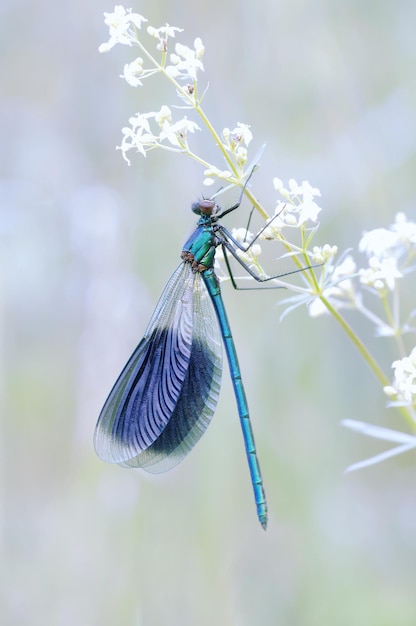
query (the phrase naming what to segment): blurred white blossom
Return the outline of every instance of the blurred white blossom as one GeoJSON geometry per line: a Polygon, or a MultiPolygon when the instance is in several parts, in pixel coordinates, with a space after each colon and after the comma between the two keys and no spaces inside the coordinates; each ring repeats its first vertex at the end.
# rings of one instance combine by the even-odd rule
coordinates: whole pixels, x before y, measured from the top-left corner
{"type": "Polygon", "coordinates": [[[386,287],[392,291],[394,289],[396,279],[402,278],[402,274],[398,268],[397,259],[393,256],[380,259],[380,258],[376,256],[369,257],[369,264],[368,268],[363,268],[359,270],[359,274],[360,282],[364,285],[373,287],[377,290],[381,290],[386,287]]]}
{"type": "MultiPolygon", "coordinates": [[[[337,310],[346,307],[353,307],[356,300],[356,293],[352,277],[356,271],[356,265],[352,255],[348,255],[342,260],[333,266],[330,263],[325,266],[325,281],[322,296],[337,310]]],[[[329,311],[318,294],[309,304],[308,309],[311,317],[316,317],[323,314],[329,314],[329,311]]],[[[316,262],[324,263],[331,260],[336,246],[325,245],[327,257],[326,259],[323,251],[318,255],[314,247],[313,257],[316,262]],[[322,261],[318,260],[322,253],[322,261]]]]}
{"type": "Polygon", "coordinates": [[[414,257],[416,242],[416,223],[407,221],[405,213],[397,213],[395,222],[389,229],[379,228],[364,233],[359,243],[359,250],[367,255],[368,261],[368,267],[360,268],[359,273],[361,283],[380,291],[386,288],[391,291],[395,290],[397,279],[403,278],[403,270],[410,271],[412,258],[407,255],[413,250],[414,257]]]}
{"type": "Polygon", "coordinates": [[[409,222],[403,212],[396,213],[395,222],[390,228],[395,232],[396,232],[402,243],[407,250],[410,247],[415,246],[416,242],[416,222],[409,222]]]}
{"type": "Polygon", "coordinates": [[[391,231],[384,228],[378,228],[364,233],[359,243],[359,248],[360,252],[364,252],[369,257],[375,257],[379,259],[389,256],[394,252],[400,242],[400,238],[397,233],[391,231]]]}
{"type": "Polygon", "coordinates": [[[416,404],[416,348],[415,346],[408,356],[393,362],[392,367],[394,370],[394,380],[391,386],[385,386],[384,391],[396,406],[411,406],[416,404]]]}

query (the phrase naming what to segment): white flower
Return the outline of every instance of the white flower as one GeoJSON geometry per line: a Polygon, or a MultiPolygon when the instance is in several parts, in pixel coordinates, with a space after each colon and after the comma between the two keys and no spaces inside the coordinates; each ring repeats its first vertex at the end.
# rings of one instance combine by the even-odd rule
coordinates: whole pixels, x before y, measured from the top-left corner
{"type": "Polygon", "coordinates": [[[268,220],[268,224],[263,230],[260,236],[261,239],[269,240],[278,239],[280,234],[282,230],[285,225],[285,219],[284,210],[287,204],[279,202],[275,210],[275,214],[268,220]]]}
{"type": "Polygon", "coordinates": [[[166,39],[169,37],[175,37],[175,32],[183,32],[183,29],[176,27],[170,26],[167,23],[166,25],[157,29],[151,26],[147,26],[147,31],[149,35],[154,37],[158,39],[166,39]]]}
{"type": "Polygon", "coordinates": [[[251,130],[249,125],[242,123],[238,122],[236,127],[230,132],[238,144],[243,143],[248,146],[251,141],[253,137],[251,130]]]}
{"type": "Polygon", "coordinates": [[[284,220],[287,225],[299,227],[309,220],[316,222],[321,208],[315,202],[313,198],[321,195],[319,189],[312,187],[308,181],[303,181],[300,186],[295,179],[289,179],[289,189],[285,188],[282,181],[278,178],[273,178],[273,185],[280,195],[289,201],[287,205],[284,220]]]}
{"type": "Polygon", "coordinates": [[[232,235],[234,239],[235,239],[240,243],[244,243],[248,244],[253,238],[254,237],[253,233],[252,233],[245,228],[239,227],[241,228],[233,228],[232,231],[232,235]]]}
{"type": "Polygon", "coordinates": [[[392,230],[397,233],[400,238],[402,242],[406,247],[411,246],[416,244],[416,223],[407,221],[405,214],[401,212],[398,212],[395,218],[395,223],[391,227],[392,230]]]}
{"type": "Polygon", "coordinates": [[[242,250],[237,247],[237,253],[242,260],[247,263],[251,263],[252,261],[257,259],[257,257],[261,255],[261,246],[256,243],[250,246],[250,244],[254,237],[254,234],[249,231],[245,228],[239,227],[241,228],[233,228],[231,233],[234,239],[239,243],[247,248],[246,250],[242,250]]]}
{"type": "Polygon", "coordinates": [[[317,221],[318,215],[321,209],[315,202],[310,199],[301,203],[299,207],[299,218],[298,222],[300,226],[301,225],[309,220],[316,223],[317,221]]]}
{"type": "Polygon", "coordinates": [[[162,128],[167,121],[169,125],[170,124],[172,123],[172,116],[171,111],[169,107],[163,104],[160,110],[155,116],[155,120],[159,125],[162,128]]]}
{"type": "Polygon", "coordinates": [[[149,121],[148,123],[149,118],[155,117],[156,113],[150,112],[148,113],[142,113],[144,114],[137,113],[136,115],[129,118],[129,122],[134,130],[140,129],[144,129],[145,131],[150,132],[150,126],[149,121]]]}
{"type": "Polygon", "coordinates": [[[211,166],[204,171],[204,176],[206,177],[202,183],[206,186],[211,186],[214,182],[214,178],[217,177],[221,179],[228,179],[232,177],[231,171],[227,170],[221,170],[215,166],[211,166]]]}
{"type": "Polygon", "coordinates": [[[194,41],[194,45],[196,57],[197,59],[201,59],[205,51],[205,48],[202,42],[201,38],[196,38],[194,41]]]}
{"type": "Polygon", "coordinates": [[[131,46],[135,39],[130,30],[130,24],[132,23],[140,30],[142,22],[148,21],[143,16],[131,12],[131,9],[127,11],[120,5],[115,5],[113,13],[104,13],[105,18],[104,22],[109,28],[110,39],[99,46],[99,52],[105,52],[109,50],[118,43],[131,46]]]}
{"type": "Polygon", "coordinates": [[[410,354],[402,359],[393,362],[392,367],[395,371],[393,385],[384,387],[384,392],[391,398],[397,398],[398,402],[394,404],[409,406],[415,403],[416,389],[416,347],[414,347],[410,354]]]}
{"type": "Polygon", "coordinates": [[[130,166],[130,161],[126,155],[127,151],[134,148],[144,156],[146,156],[146,150],[157,145],[158,138],[153,135],[150,128],[149,118],[153,118],[156,114],[152,112],[148,113],[142,114],[138,114],[128,120],[131,126],[122,128],[122,132],[123,136],[121,145],[116,148],[121,150],[124,158],[130,166]]]}
{"type": "Polygon", "coordinates": [[[289,182],[290,194],[293,198],[297,196],[303,196],[304,200],[308,200],[316,196],[321,196],[320,190],[318,188],[314,188],[310,185],[308,181],[304,181],[299,186],[295,179],[290,179],[289,182]]]}
{"type": "Polygon", "coordinates": [[[359,244],[359,250],[368,256],[368,267],[361,269],[359,273],[361,283],[381,291],[386,287],[392,291],[395,287],[396,279],[404,277],[399,267],[405,267],[408,271],[411,267],[406,260],[406,253],[410,253],[416,242],[416,224],[408,221],[403,213],[397,213],[395,222],[389,229],[379,228],[364,233],[359,244]]]}
{"type": "Polygon", "coordinates": [[[173,77],[190,78],[196,81],[198,70],[204,71],[203,65],[200,59],[201,55],[201,50],[203,49],[202,42],[199,38],[195,40],[194,44],[196,48],[194,50],[182,44],[178,43],[175,46],[175,53],[170,54],[170,62],[173,64],[165,68],[167,73],[173,77]]]}
{"type": "Polygon", "coordinates": [[[141,29],[141,24],[148,21],[147,19],[139,14],[131,12],[131,9],[129,9],[128,13],[128,18],[129,20],[136,28],[141,29]]]}
{"type": "MultiPolygon", "coordinates": [[[[322,295],[332,304],[337,308],[350,305],[354,301],[355,293],[353,283],[351,277],[356,271],[356,266],[352,256],[348,254],[342,262],[329,269],[329,273],[326,282],[328,286],[324,290],[322,295]]],[[[315,298],[309,305],[308,309],[311,317],[316,317],[323,314],[329,314],[328,310],[319,298],[315,298]]],[[[332,250],[337,247],[326,244],[332,250]]]]}
{"type": "Polygon", "coordinates": [[[261,253],[261,246],[258,244],[253,244],[250,248],[251,255],[255,258],[257,258],[261,253]]]}
{"type": "Polygon", "coordinates": [[[237,147],[243,144],[247,147],[251,141],[253,137],[251,130],[249,125],[242,123],[238,122],[236,127],[232,131],[227,127],[223,129],[222,134],[224,142],[227,146],[233,150],[237,147]]]}
{"type": "Polygon", "coordinates": [[[126,79],[127,83],[134,87],[143,85],[139,77],[143,75],[143,59],[139,57],[132,62],[124,65],[124,71],[120,78],[126,79]]]}
{"type": "Polygon", "coordinates": [[[281,179],[280,179],[276,177],[273,180],[273,184],[275,189],[285,198],[289,198],[290,196],[289,191],[285,188],[283,183],[281,179]]]}
{"type": "Polygon", "coordinates": [[[160,51],[165,52],[167,49],[167,41],[169,37],[175,37],[175,32],[183,32],[183,29],[175,27],[169,26],[169,23],[164,26],[159,28],[155,28],[151,26],[148,26],[147,31],[149,35],[158,39],[159,41],[157,48],[160,51]]]}
{"type": "Polygon", "coordinates": [[[365,269],[360,269],[359,272],[360,282],[365,285],[374,287],[375,289],[380,290],[384,289],[385,284],[391,291],[394,289],[396,279],[403,276],[397,266],[397,259],[393,256],[381,259],[376,256],[372,256],[369,260],[369,267],[365,269]]]}
{"type": "Polygon", "coordinates": [[[368,257],[376,257],[381,260],[390,257],[398,259],[416,244],[416,223],[407,221],[406,216],[402,213],[398,213],[395,219],[395,223],[388,229],[380,228],[364,233],[360,241],[359,246],[360,251],[366,253],[368,257]]]}
{"type": "MultiPolygon", "coordinates": [[[[351,255],[347,255],[342,262],[337,265],[334,269],[333,273],[333,277],[337,282],[341,278],[345,277],[346,278],[355,274],[357,268],[354,260],[351,255]]],[[[346,279],[343,283],[347,282],[346,279]]]]}
{"type": "Polygon", "coordinates": [[[312,250],[312,258],[315,263],[324,263],[335,256],[338,250],[337,246],[330,246],[329,244],[325,244],[325,245],[321,247],[315,245],[312,250]]]}
{"type": "Polygon", "coordinates": [[[130,165],[130,162],[126,155],[129,150],[135,149],[146,157],[146,152],[153,148],[160,147],[170,150],[177,151],[183,151],[186,147],[186,136],[188,132],[193,132],[199,128],[197,124],[187,119],[186,117],[172,124],[172,118],[170,108],[163,104],[159,112],[139,113],[129,119],[130,127],[126,127],[122,129],[123,136],[121,145],[116,148],[122,151],[123,157],[130,165]],[[158,135],[152,132],[151,125],[151,119],[155,120],[161,130],[158,135]],[[166,139],[172,146],[162,145],[166,139]]]}
{"type": "MultiPolygon", "coordinates": [[[[321,209],[313,200],[314,196],[321,196],[320,190],[311,186],[308,181],[303,181],[301,186],[296,185],[296,189],[291,189],[291,193],[303,198],[299,206],[299,224],[301,225],[308,220],[315,222],[321,209]]],[[[292,182],[296,183],[293,179],[289,181],[290,188],[292,182]]]]}
{"type": "Polygon", "coordinates": [[[368,257],[374,257],[381,259],[387,256],[390,256],[400,242],[398,234],[383,228],[378,228],[364,233],[359,243],[359,250],[367,254],[368,257]]]}
{"type": "Polygon", "coordinates": [[[238,147],[235,154],[237,163],[240,167],[244,167],[244,166],[247,161],[248,153],[246,148],[241,146],[239,147],[238,147]]]}
{"type": "Polygon", "coordinates": [[[200,130],[199,126],[194,122],[189,120],[185,117],[173,124],[170,124],[167,119],[163,125],[163,129],[159,136],[160,142],[166,139],[173,145],[182,148],[185,142],[186,136],[188,132],[193,132],[196,130],[200,130]]]}

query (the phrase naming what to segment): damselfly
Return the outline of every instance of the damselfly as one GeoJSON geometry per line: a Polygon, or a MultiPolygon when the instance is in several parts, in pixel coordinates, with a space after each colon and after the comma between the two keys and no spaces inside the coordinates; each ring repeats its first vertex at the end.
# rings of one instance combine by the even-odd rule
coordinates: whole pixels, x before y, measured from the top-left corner
{"type": "Polygon", "coordinates": [[[219,396],[222,370],[221,338],[225,347],[240,420],[259,520],[263,528],[267,528],[267,503],[246,398],[236,351],[220,290],[219,282],[213,268],[216,248],[221,245],[233,285],[236,287],[227,256],[227,251],[260,283],[275,277],[260,278],[239,256],[238,250],[247,251],[259,235],[248,244],[240,244],[218,220],[239,207],[242,193],[239,202],[224,211],[212,200],[204,199],[193,204],[192,209],[199,217],[196,229],[184,245],[181,256],[182,261],[167,283],[141,341],[126,364],[109,395],[100,414],[95,431],[94,444],[98,456],[104,461],[131,468],[140,468],[153,473],[163,472],[175,466],[188,454],[206,430],[214,413],[219,396]]]}

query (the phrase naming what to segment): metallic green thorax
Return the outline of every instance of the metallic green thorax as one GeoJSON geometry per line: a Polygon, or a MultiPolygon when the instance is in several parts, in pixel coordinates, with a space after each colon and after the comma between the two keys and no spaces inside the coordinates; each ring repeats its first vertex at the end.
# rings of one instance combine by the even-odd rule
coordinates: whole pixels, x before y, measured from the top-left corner
{"type": "Polygon", "coordinates": [[[202,215],[198,221],[197,226],[195,230],[183,246],[183,257],[187,260],[193,259],[195,264],[194,267],[200,271],[213,267],[216,247],[218,244],[215,233],[215,227],[212,216],[202,215]]]}

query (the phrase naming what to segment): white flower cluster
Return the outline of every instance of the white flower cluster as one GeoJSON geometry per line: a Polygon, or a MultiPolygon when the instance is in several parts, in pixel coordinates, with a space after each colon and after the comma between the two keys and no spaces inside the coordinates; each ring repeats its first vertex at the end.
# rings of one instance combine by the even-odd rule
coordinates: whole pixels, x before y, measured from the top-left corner
{"type": "MultiPolygon", "coordinates": [[[[232,129],[226,128],[218,135],[200,106],[206,91],[199,95],[198,82],[198,75],[204,68],[202,61],[205,50],[202,40],[198,37],[194,39],[193,48],[176,41],[171,51],[171,41],[182,29],[166,24],[158,28],[148,25],[144,33],[142,28],[148,19],[118,4],[111,13],[105,13],[105,23],[109,29],[109,40],[99,46],[99,52],[106,52],[118,43],[139,48],[140,56],[125,64],[121,76],[131,87],[141,87],[144,80],[156,74],[161,74],[176,88],[176,94],[182,102],[179,108],[193,110],[206,126],[228,167],[221,167],[216,164],[208,162],[192,151],[188,143],[188,135],[200,129],[199,125],[185,116],[180,119],[173,119],[172,108],[162,104],[160,111],[140,112],[129,119],[129,125],[123,128],[121,145],[117,146],[126,161],[130,165],[129,153],[132,149],[145,157],[148,151],[157,148],[184,153],[196,160],[204,167],[204,186],[213,185],[217,179],[228,182],[231,186],[238,185],[242,186],[250,172],[245,170],[248,157],[248,147],[252,139],[252,135],[249,125],[240,122],[232,129]],[[157,41],[156,48],[158,56],[144,42],[146,33],[152,39],[157,41]]],[[[257,163],[256,158],[251,165],[251,170],[257,163]]]]}
{"type": "Polygon", "coordinates": [[[135,40],[134,28],[141,29],[142,23],[147,22],[147,19],[140,15],[132,12],[131,9],[126,11],[123,6],[118,5],[114,7],[114,11],[111,13],[104,13],[105,18],[104,22],[109,28],[110,39],[99,46],[99,52],[107,52],[117,44],[132,46],[135,40]]]}
{"type": "Polygon", "coordinates": [[[409,356],[393,362],[392,367],[394,370],[394,380],[392,386],[384,386],[384,391],[388,397],[392,398],[391,406],[412,406],[416,405],[416,347],[414,347],[409,356]]]}
{"type": "Polygon", "coordinates": [[[199,130],[199,126],[195,122],[188,120],[186,116],[176,122],[172,121],[171,109],[164,104],[158,112],[151,112],[143,114],[139,113],[129,119],[130,126],[121,128],[123,136],[121,145],[116,148],[122,151],[123,156],[130,166],[130,161],[126,155],[129,150],[134,149],[139,152],[144,156],[150,150],[159,147],[173,151],[181,152],[187,150],[188,146],[187,141],[187,134],[199,130]],[[158,128],[158,133],[152,130],[151,123],[152,119],[158,128]]]}
{"type": "Polygon", "coordinates": [[[261,254],[261,247],[258,243],[254,243],[255,235],[245,228],[233,228],[231,232],[234,239],[243,246],[247,246],[246,250],[237,249],[236,251],[240,259],[245,263],[253,266],[257,269],[259,274],[264,274],[264,273],[258,263],[258,258],[261,254]]]}
{"type": "MultiPolygon", "coordinates": [[[[395,338],[399,351],[403,354],[402,335],[415,331],[408,320],[401,320],[399,287],[404,287],[401,282],[415,269],[416,245],[416,223],[409,221],[403,213],[397,213],[394,224],[387,229],[378,228],[364,234],[359,244],[359,250],[367,255],[368,266],[359,270],[357,274],[361,285],[375,295],[381,303],[385,313],[385,319],[382,319],[363,304],[358,292],[354,295],[357,309],[375,324],[378,336],[395,338]]],[[[384,384],[383,390],[389,399],[388,406],[399,407],[414,430],[416,422],[416,346],[409,355],[393,361],[394,379],[391,385],[384,384]]],[[[348,471],[359,469],[380,462],[416,447],[416,437],[411,434],[349,419],[342,422],[346,427],[371,437],[390,442],[396,446],[365,460],[349,466],[348,471]]]]}
{"type": "MultiPolygon", "coordinates": [[[[247,148],[253,137],[250,127],[246,124],[238,122],[236,127],[232,131],[228,128],[224,128],[222,132],[222,143],[224,150],[232,156],[234,161],[240,170],[244,172],[244,166],[246,165],[248,153],[247,148]]],[[[204,172],[205,179],[202,183],[206,186],[211,186],[215,181],[215,177],[224,180],[229,180],[234,176],[230,170],[223,170],[211,164],[204,172]]]]}
{"type": "MultiPolygon", "coordinates": [[[[143,54],[124,66],[122,77],[133,87],[143,86],[143,80],[161,72],[174,82],[177,88],[178,94],[189,108],[196,104],[196,83],[198,71],[203,71],[202,59],[204,52],[204,47],[200,38],[196,38],[192,49],[180,43],[175,44],[174,51],[167,57],[168,41],[183,29],[167,25],[158,28],[148,25],[147,34],[157,40],[156,48],[162,55],[159,63],[144,46],[138,36],[138,31],[148,19],[117,4],[112,13],[105,13],[105,23],[109,28],[109,40],[99,46],[99,52],[106,52],[118,43],[126,45],[139,47],[143,54]],[[184,86],[179,84],[178,80],[190,82],[184,86]],[[144,55],[151,67],[145,67],[144,55]]],[[[187,133],[199,130],[199,126],[185,117],[173,122],[170,108],[164,104],[158,112],[138,113],[129,119],[130,126],[122,129],[122,143],[118,147],[122,152],[124,158],[130,164],[126,153],[133,148],[144,156],[148,151],[157,147],[177,151],[189,151],[187,143],[187,133]],[[158,131],[154,132],[151,125],[153,119],[158,126],[158,131]]]]}
{"type": "MultiPolygon", "coordinates": [[[[398,282],[415,268],[414,261],[416,257],[416,223],[407,220],[403,213],[398,213],[392,226],[388,229],[380,228],[364,233],[359,243],[358,250],[367,256],[367,266],[357,269],[357,264],[351,254],[346,255],[331,267],[330,258],[335,247],[319,248],[313,248],[312,257],[316,263],[325,262],[325,282],[322,294],[337,310],[344,307],[355,308],[375,324],[377,336],[396,336],[408,331],[410,327],[408,320],[400,322],[398,316],[393,316],[386,311],[386,319],[381,318],[364,305],[364,293],[360,290],[360,286],[387,306],[386,298],[390,293],[393,298],[398,288],[398,282]],[[357,276],[359,280],[359,285],[354,280],[357,276]]],[[[309,307],[310,314],[315,316],[329,311],[320,301],[316,300],[309,307]]]]}
{"type": "Polygon", "coordinates": [[[360,283],[377,291],[382,291],[386,289],[393,291],[397,280],[403,277],[402,269],[404,260],[407,265],[407,256],[410,251],[416,252],[416,223],[407,221],[406,216],[402,213],[397,213],[394,224],[388,229],[380,228],[364,233],[359,245],[359,250],[368,256],[368,267],[359,270],[360,283]]]}
{"type": "MultiPolygon", "coordinates": [[[[321,195],[319,189],[312,187],[308,181],[298,184],[294,178],[290,180],[286,189],[280,179],[275,178],[273,182],[274,187],[285,200],[277,202],[274,215],[268,219],[264,226],[255,236],[245,228],[236,228],[232,230],[232,237],[243,247],[236,251],[240,259],[252,268],[261,281],[267,280],[274,280],[274,286],[286,287],[298,295],[284,300],[281,304],[293,304],[286,312],[315,298],[317,291],[311,280],[311,275],[306,271],[318,266],[330,265],[332,258],[336,255],[337,247],[326,244],[321,247],[315,246],[311,252],[308,247],[318,226],[317,219],[321,209],[313,199],[321,195]],[[279,273],[271,276],[265,272],[259,262],[261,251],[260,240],[279,240],[283,248],[283,253],[278,260],[279,273]],[[298,231],[301,244],[297,245],[285,237],[282,231],[287,228],[298,231]],[[286,283],[282,279],[298,273],[305,286],[296,285],[292,282],[286,283]],[[316,225],[310,226],[310,221],[316,225]]],[[[250,134],[244,138],[247,143],[252,138],[248,127],[243,125],[233,131],[224,130],[223,135],[240,138],[242,127],[250,134]]]]}
{"type": "MultiPolygon", "coordinates": [[[[99,52],[107,52],[116,44],[143,47],[138,37],[137,32],[148,19],[139,14],[133,13],[131,9],[126,10],[122,5],[115,5],[113,13],[104,13],[105,18],[104,22],[109,28],[109,40],[99,46],[99,52]]],[[[204,53],[204,47],[200,38],[196,38],[194,42],[194,50],[177,42],[175,46],[175,52],[170,54],[170,65],[162,65],[163,69],[172,77],[196,80],[198,70],[203,71],[202,57],[204,53]]],[[[174,38],[177,31],[182,33],[183,29],[167,25],[158,28],[148,25],[147,34],[157,40],[156,49],[164,54],[168,51],[168,38],[174,38]]],[[[160,70],[153,67],[149,70],[143,70],[143,58],[138,58],[131,63],[125,66],[123,76],[131,86],[138,86],[143,84],[137,80],[137,76],[147,77],[160,70]]],[[[147,54],[149,60],[153,60],[150,54],[147,54]]]]}
{"type": "Polygon", "coordinates": [[[300,186],[295,179],[289,179],[289,189],[285,188],[282,181],[278,178],[274,178],[273,183],[274,187],[286,201],[286,203],[278,202],[276,209],[275,214],[280,214],[284,208],[282,221],[287,225],[296,227],[300,226],[309,220],[315,223],[317,222],[318,215],[321,209],[314,200],[315,196],[321,196],[320,190],[311,186],[308,181],[303,181],[300,186]]]}

